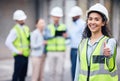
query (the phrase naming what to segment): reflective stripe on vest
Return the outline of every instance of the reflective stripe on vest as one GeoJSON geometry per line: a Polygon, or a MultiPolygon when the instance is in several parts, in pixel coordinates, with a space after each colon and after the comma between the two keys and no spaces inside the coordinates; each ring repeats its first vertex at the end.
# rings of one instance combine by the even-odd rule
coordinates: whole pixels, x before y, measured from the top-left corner
{"type": "Polygon", "coordinates": [[[112,57],[108,59],[109,58],[104,57],[103,52],[104,41],[105,41],[109,38],[105,36],[102,38],[101,39],[91,55],[90,60],[91,61],[90,64],[90,72],[88,77],[88,71],[87,56],[87,47],[88,39],[84,39],[80,44],[79,46],[80,62],[80,68],[79,81],[118,81],[117,68],[116,64],[115,63],[116,50],[115,50],[113,55],[112,57]]]}
{"type": "MultiPolygon", "coordinates": [[[[30,47],[29,49],[30,42],[28,38],[30,36],[29,27],[28,26],[24,26],[22,31],[18,26],[19,25],[15,25],[14,28],[16,32],[17,36],[16,40],[13,42],[14,46],[19,50],[23,52],[23,56],[28,57],[30,53],[30,47]]],[[[18,54],[15,53],[12,55],[16,56],[18,54]]]]}
{"type": "MultiPolygon", "coordinates": [[[[54,38],[49,39],[47,42],[47,51],[65,51],[66,47],[65,46],[65,38],[61,37],[62,36],[56,37],[55,36],[55,30],[56,30],[53,24],[50,24],[48,27],[50,31],[51,34],[54,38]]],[[[66,29],[65,25],[64,24],[60,24],[57,29],[57,31],[65,31],[66,29]]]]}

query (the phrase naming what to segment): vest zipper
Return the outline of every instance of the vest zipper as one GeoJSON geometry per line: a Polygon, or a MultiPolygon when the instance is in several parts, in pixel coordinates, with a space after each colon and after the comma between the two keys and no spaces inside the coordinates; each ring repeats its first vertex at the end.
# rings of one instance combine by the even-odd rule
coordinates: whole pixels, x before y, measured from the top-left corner
{"type": "Polygon", "coordinates": [[[89,81],[90,75],[90,66],[88,66],[88,70],[87,81],[89,81]]]}

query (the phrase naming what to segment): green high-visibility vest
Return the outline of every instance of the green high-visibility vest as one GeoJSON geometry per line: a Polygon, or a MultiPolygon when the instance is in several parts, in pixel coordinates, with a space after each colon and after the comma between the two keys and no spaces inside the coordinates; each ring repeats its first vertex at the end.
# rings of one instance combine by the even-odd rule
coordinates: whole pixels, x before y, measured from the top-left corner
{"type": "Polygon", "coordinates": [[[116,48],[115,46],[114,55],[113,53],[112,57],[108,58],[103,55],[104,42],[108,40],[108,37],[104,36],[99,42],[98,44],[92,53],[90,59],[90,68],[88,69],[87,54],[87,49],[88,39],[85,39],[80,43],[78,52],[79,54],[80,64],[79,81],[118,81],[117,68],[115,61],[116,55],[116,48]],[[89,71],[89,75],[88,73],[89,71]]]}
{"type": "Polygon", "coordinates": [[[66,49],[65,42],[65,38],[61,36],[59,36],[55,37],[55,32],[56,30],[59,31],[66,31],[66,28],[64,24],[60,24],[57,28],[57,29],[55,29],[54,24],[50,24],[49,26],[48,24],[48,28],[50,31],[50,33],[53,38],[49,39],[48,38],[46,50],[49,51],[65,51],[66,49]]]}
{"type": "MultiPolygon", "coordinates": [[[[23,28],[23,30],[22,30],[17,26],[19,25],[15,25],[13,28],[16,32],[17,36],[16,40],[13,42],[14,46],[19,50],[23,52],[23,56],[28,57],[30,53],[30,47],[29,49],[30,45],[30,41],[29,38],[30,34],[29,27],[25,25],[23,28]]],[[[14,53],[12,54],[15,56],[18,54],[14,53]]]]}

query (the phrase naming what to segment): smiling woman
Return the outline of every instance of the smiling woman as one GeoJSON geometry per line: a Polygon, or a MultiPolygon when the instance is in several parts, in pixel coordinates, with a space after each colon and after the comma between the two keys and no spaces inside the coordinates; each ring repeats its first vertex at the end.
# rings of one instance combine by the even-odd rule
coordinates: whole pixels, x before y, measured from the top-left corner
{"type": "Polygon", "coordinates": [[[102,5],[98,3],[99,4],[96,4],[91,7],[90,8],[87,13],[87,24],[83,34],[83,39],[79,45],[78,52],[77,64],[76,68],[76,72],[75,79],[74,81],[118,81],[117,68],[115,60],[116,56],[116,42],[114,38],[111,38],[111,34],[110,33],[107,25],[109,20],[108,13],[107,9],[102,5]]]}

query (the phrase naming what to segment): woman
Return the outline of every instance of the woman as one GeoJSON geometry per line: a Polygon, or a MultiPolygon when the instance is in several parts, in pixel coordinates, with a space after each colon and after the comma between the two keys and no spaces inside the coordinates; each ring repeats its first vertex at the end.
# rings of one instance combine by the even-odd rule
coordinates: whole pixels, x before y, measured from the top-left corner
{"type": "Polygon", "coordinates": [[[87,13],[87,25],[84,31],[83,35],[83,39],[79,45],[78,54],[76,70],[75,80],[73,81],[118,81],[117,68],[115,60],[116,54],[116,42],[114,38],[111,38],[111,35],[109,30],[107,26],[109,20],[108,13],[107,9],[102,5],[98,3],[97,3],[90,8],[87,13]]]}
{"type": "Polygon", "coordinates": [[[44,58],[43,60],[44,55],[43,54],[44,46],[46,43],[47,42],[43,40],[43,30],[45,26],[45,21],[43,19],[39,19],[39,21],[38,21],[36,26],[37,28],[32,32],[31,37],[31,46],[32,52],[31,50],[32,62],[33,69],[32,74],[32,81],[42,81],[43,69],[44,63],[43,62],[44,58]]]}

